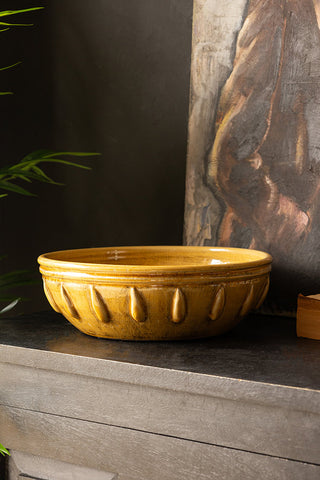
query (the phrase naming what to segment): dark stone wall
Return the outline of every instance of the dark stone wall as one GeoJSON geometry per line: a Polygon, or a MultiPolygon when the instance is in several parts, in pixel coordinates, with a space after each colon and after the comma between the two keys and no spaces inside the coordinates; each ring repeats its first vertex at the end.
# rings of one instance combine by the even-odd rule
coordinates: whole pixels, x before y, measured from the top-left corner
{"type": "MultiPolygon", "coordinates": [[[[83,161],[92,167],[90,172],[67,167],[48,166],[46,171],[65,186],[37,185],[31,186],[37,198],[19,197],[13,194],[0,202],[1,253],[8,253],[8,258],[1,262],[1,271],[17,268],[36,268],[36,258],[41,253],[58,249],[116,245],[151,244],[178,244],[182,242],[191,42],[192,0],[64,0],[47,3],[44,10],[20,18],[35,23],[31,28],[24,27],[0,34],[1,66],[23,59],[23,64],[13,70],[0,73],[0,90],[13,89],[14,96],[0,97],[2,115],[0,120],[1,164],[17,161],[29,152],[41,148],[59,150],[100,152],[101,156],[83,161]]],[[[23,294],[33,300],[21,307],[23,311],[47,308],[40,286],[23,290],[23,294]]],[[[10,8],[26,8],[30,1],[10,1],[10,8]]]]}

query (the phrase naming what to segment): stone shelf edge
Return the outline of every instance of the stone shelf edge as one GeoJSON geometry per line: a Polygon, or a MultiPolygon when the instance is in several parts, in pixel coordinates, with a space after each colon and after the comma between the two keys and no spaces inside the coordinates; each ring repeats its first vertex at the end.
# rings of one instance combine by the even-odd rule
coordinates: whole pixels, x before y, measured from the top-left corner
{"type": "Polygon", "coordinates": [[[290,320],[251,317],[233,332],[220,338],[194,342],[129,343],[94,339],[79,333],[58,314],[44,313],[0,321],[0,423],[1,441],[9,448],[29,454],[112,473],[122,480],[202,479],[222,478],[231,479],[272,478],[315,479],[320,477],[320,401],[319,378],[320,355],[317,342],[295,339],[290,320]],[[274,334],[276,322],[284,321],[281,332],[274,334]],[[151,462],[156,451],[158,465],[157,469],[151,462]],[[279,368],[270,376],[269,368],[279,368]],[[261,363],[253,367],[261,355],[261,363]]]}

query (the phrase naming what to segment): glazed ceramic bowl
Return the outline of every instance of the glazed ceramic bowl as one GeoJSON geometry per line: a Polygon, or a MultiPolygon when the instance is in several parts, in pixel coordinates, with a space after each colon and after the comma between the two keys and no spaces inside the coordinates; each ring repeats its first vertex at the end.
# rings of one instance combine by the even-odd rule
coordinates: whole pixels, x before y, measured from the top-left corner
{"type": "Polygon", "coordinates": [[[99,248],[59,251],[41,255],[38,260],[43,278],[44,290],[50,304],[57,312],[61,313],[79,330],[90,335],[113,339],[136,340],[165,340],[199,338],[221,334],[235,326],[250,310],[259,308],[266,296],[269,286],[269,274],[271,267],[271,257],[266,253],[254,250],[230,248],[150,246],[152,247],[125,247],[99,248]]]}

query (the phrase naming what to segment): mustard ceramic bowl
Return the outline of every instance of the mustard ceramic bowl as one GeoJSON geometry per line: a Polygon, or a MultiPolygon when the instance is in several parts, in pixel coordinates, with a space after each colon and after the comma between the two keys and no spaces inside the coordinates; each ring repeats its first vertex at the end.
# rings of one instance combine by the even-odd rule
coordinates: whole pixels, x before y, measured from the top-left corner
{"type": "Polygon", "coordinates": [[[269,286],[269,276],[272,258],[266,253],[254,250],[231,248],[171,246],[152,246],[148,247],[125,247],[97,248],[61,251],[41,255],[38,260],[43,278],[44,291],[53,309],[62,314],[79,330],[90,335],[112,339],[135,340],[165,340],[199,338],[221,334],[235,326],[250,310],[259,308],[266,296],[269,286]]]}

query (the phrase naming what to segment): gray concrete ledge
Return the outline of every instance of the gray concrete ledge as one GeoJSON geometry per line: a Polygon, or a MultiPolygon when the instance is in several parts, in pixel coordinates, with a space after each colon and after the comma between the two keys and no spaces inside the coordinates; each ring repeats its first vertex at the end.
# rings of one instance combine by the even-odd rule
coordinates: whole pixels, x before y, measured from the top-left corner
{"type": "MultiPolygon", "coordinates": [[[[119,465],[110,460],[109,456],[115,457],[118,441],[123,452],[129,452],[137,438],[141,449],[144,440],[156,450],[157,443],[179,449],[181,458],[189,443],[198,452],[200,464],[205,451],[204,471],[197,477],[189,459],[189,477],[166,466],[167,472],[163,478],[210,479],[208,467],[221,452],[220,473],[224,467],[224,452],[229,452],[230,459],[238,457],[234,452],[242,452],[246,463],[252,455],[252,465],[268,464],[289,469],[291,479],[303,477],[292,476],[295,470],[307,478],[318,478],[320,466],[320,355],[319,342],[296,338],[293,320],[251,316],[226,336],[201,341],[140,343],[112,341],[93,338],[80,333],[60,316],[54,313],[44,313],[0,321],[0,429],[7,447],[26,452],[76,464],[80,462],[72,436],[78,431],[80,445],[85,442],[86,432],[91,431],[93,445],[95,432],[100,443],[99,454],[93,452],[92,457],[84,455],[83,466],[116,473],[125,480],[133,478],[163,480],[158,476],[131,477],[129,465],[122,474],[120,456],[119,465]],[[63,444],[70,454],[67,458],[60,448],[51,449],[53,434],[58,442],[59,430],[50,431],[53,425],[58,425],[65,438],[63,444]],[[99,437],[103,432],[111,438],[107,443],[99,437]],[[106,458],[102,461],[103,444],[106,449],[106,458]]],[[[251,478],[247,470],[244,477],[231,476],[226,478],[251,478]]],[[[151,462],[148,453],[144,452],[146,463],[151,462]]]]}

